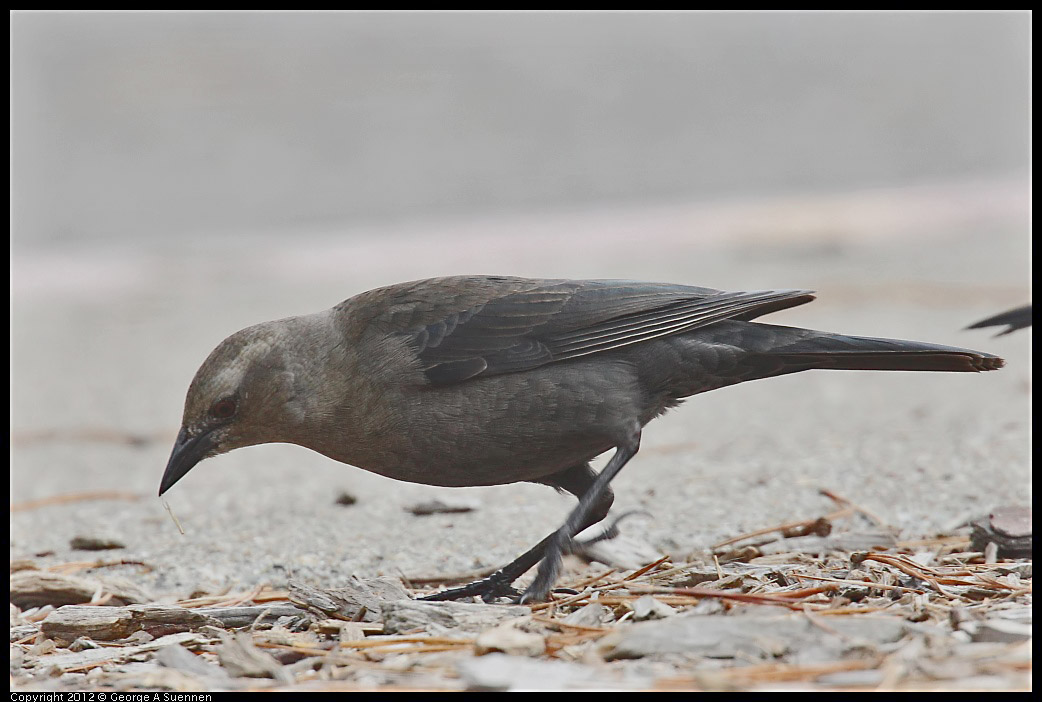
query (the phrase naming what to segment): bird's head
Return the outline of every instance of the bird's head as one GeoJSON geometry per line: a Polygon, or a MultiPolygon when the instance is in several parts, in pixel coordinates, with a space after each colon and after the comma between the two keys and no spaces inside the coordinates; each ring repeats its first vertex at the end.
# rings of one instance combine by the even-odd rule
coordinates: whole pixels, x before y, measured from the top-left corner
{"type": "Polygon", "coordinates": [[[295,374],[287,362],[285,328],[266,323],[245,329],[224,340],[209,356],[197,372],[188,390],[181,427],[161,481],[159,495],[163,494],[202,460],[245,446],[282,441],[299,411],[295,398],[300,394],[295,385],[295,374]]]}

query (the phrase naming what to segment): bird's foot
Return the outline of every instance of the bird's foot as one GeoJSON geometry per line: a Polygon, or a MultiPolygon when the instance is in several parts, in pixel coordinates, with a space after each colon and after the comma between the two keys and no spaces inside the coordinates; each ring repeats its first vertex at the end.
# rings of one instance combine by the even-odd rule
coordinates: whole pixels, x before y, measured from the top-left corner
{"type": "Polygon", "coordinates": [[[525,591],[516,601],[521,604],[546,601],[553,585],[558,577],[561,567],[563,555],[572,551],[574,541],[563,528],[552,536],[547,544],[535,578],[525,591]]]}
{"type": "Polygon", "coordinates": [[[619,534],[618,525],[626,517],[643,511],[635,510],[623,514],[614,519],[610,526],[598,535],[586,540],[577,540],[571,537],[567,528],[563,527],[518,559],[485,578],[460,587],[437,592],[418,599],[426,601],[444,601],[465,599],[478,596],[486,603],[491,603],[501,598],[508,598],[515,603],[545,602],[551,592],[576,593],[566,588],[552,588],[560,572],[563,555],[572,553],[583,555],[588,547],[596,543],[614,538],[619,534]],[[511,586],[517,578],[532,566],[541,555],[536,578],[523,593],[511,586]]]}
{"type": "Polygon", "coordinates": [[[509,579],[507,574],[500,570],[485,578],[460,587],[437,592],[419,599],[425,601],[442,601],[459,600],[479,595],[484,603],[491,603],[500,598],[509,598],[515,602],[521,595],[520,591],[512,587],[513,578],[509,579]]]}
{"type": "MultiPolygon", "coordinates": [[[[555,534],[548,544],[535,579],[516,602],[522,603],[546,601],[561,568],[563,554],[574,554],[580,556],[586,556],[589,547],[597,543],[616,538],[619,534],[618,524],[624,519],[635,514],[649,514],[643,510],[631,510],[616,517],[608,527],[598,535],[584,540],[580,540],[569,537],[563,529],[555,534]]],[[[552,590],[555,592],[566,589],[560,588],[552,590]]]]}
{"type": "Polygon", "coordinates": [[[618,526],[621,521],[631,516],[638,514],[650,517],[650,512],[641,509],[627,511],[621,514],[614,519],[609,526],[600,533],[588,539],[581,540],[573,539],[570,546],[571,548],[570,552],[582,556],[586,556],[586,550],[591,546],[599,542],[611,540],[619,536],[620,532],[618,526]]]}

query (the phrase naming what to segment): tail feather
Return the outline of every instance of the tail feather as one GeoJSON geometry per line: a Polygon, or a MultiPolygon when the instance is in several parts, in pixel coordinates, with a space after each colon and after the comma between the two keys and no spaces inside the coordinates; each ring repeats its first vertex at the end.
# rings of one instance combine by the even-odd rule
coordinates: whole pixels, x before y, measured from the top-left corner
{"type": "Polygon", "coordinates": [[[1025,306],[1013,309],[987,318],[970,325],[967,329],[974,329],[983,328],[991,326],[999,326],[1008,325],[1008,328],[1000,332],[995,336],[1001,336],[1032,325],[1032,317],[1033,309],[1031,304],[1025,306]]]}
{"type": "Polygon", "coordinates": [[[961,348],[918,342],[890,339],[848,336],[812,332],[813,336],[806,336],[792,343],[779,345],[762,353],[772,361],[794,370],[815,369],[913,371],[976,372],[996,370],[1003,367],[1005,362],[1002,358],[989,354],[961,348]]]}
{"type": "Polygon", "coordinates": [[[973,372],[996,370],[1004,366],[1004,360],[997,357],[969,352],[962,353],[950,351],[937,352],[919,351],[868,351],[862,352],[848,351],[844,352],[770,353],[772,359],[788,365],[799,365],[817,369],[910,371],[973,372]]]}

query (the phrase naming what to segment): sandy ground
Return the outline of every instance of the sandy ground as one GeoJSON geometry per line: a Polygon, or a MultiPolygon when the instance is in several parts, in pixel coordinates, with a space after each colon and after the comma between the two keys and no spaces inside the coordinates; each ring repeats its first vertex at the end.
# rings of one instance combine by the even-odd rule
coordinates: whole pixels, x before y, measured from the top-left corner
{"type": "Polygon", "coordinates": [[[15,253],[12,262],[12,364],[11,559],[35,557],[41,565],[94,558],[69,548],[74,535],[113,537],[127,547],[107,555],[148,563],[150,574],[131,566],[116,568],[167,602],[201,591],[284,585],[290,577],[330,588],[352,574],[428,576],[499,565],[557,526],[574,501],[539,485],[449,490],[395,482],[291,446],[261,446],[207,460],[167,495],[186,532],[181,535],[155,495],[179,420],[185,391],[198,365],[223,337],[251,323],[321,309],[376,285],[440,274],[475,273],[651,279],[735,289],[802,287],[819,291],[816,303],[772,316],[772,322],[860,334],[925,340],[989,351],[1009,360],[1006,370],[985,374],[804,373],[696,397],[645,429],[642,450],[615,482],[617,510],[645,508],[652,516],[626,522],[626,532],[665,552],[686,553],[738,532],[825,513],[832,505],[817,493],[823,486],[862,505],[912,536],[929,534],[1004,503],[1030,501],[1030,332],[993,339],[987,331],[961,331],[969,322],[1030,300],[1028,201],[1023,183],[980,183],[799,200],[777,200],[464,222],[430,222],[383,229],[287,233],[258,241],[223,236],[185,246],[15,253]],[[473,512],[416,517],[403,508],[437,496],[476,502],[473,512]],[[132,499],[91,499],[19,509],[29,501],[98,491],[119,491],[132,499]],[[348,508],[334,501],[345,490],[358,499],[348,508]]]}

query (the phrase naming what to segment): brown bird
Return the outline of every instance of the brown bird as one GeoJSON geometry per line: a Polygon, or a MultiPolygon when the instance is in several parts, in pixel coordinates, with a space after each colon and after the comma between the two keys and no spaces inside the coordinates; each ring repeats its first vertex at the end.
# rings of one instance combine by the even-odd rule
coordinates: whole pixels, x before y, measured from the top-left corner
{"type": "Polygon", "coordinates": [[[638,450],[642,426],[689,396],[746,381],[813,369],[982,372],[1003,367],[1003,359],[976,351],[916,342],[851,336],[752,322],[761,315],[812,301],[810,290],[731,292],[672,284],[603,280],[546,280],[485,276],[459,276],[409,282],[364,292],[326,311],[259,324],[237,332],[221,343],[200,367],[188,391],[181,429],[161,482],[161,495],[201,460],[244,446],[277,442],[299,444],[342,462],[399,480],[441,486],[478,486],[530,481],[575,494],[580,502],[557,531],[486,579],[432,595],[427,599],[518,596],[511,583],[539,562],[541,567],[520,600],[545,600],[576,534],[605,518],[614,499],[609,483],[638,450]],[[598,475],[589,460],[614,447],[614,455],[598,475]]]}

